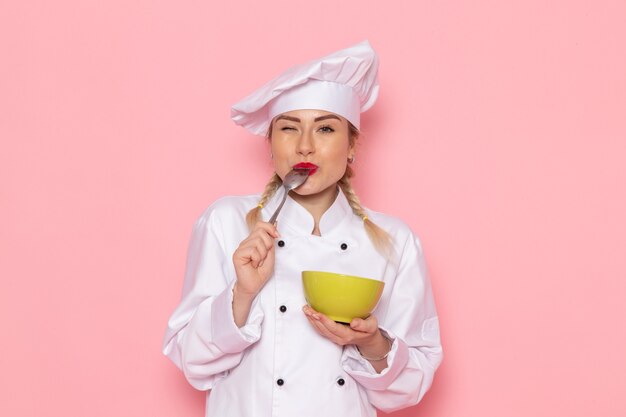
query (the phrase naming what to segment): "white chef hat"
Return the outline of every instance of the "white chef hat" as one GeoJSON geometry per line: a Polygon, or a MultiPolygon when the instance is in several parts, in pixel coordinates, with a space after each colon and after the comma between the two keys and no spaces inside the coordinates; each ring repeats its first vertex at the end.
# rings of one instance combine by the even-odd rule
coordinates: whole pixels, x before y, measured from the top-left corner
{"type": "Polygon", "coordinates": [[[235,123],[258,135],[265,135],[273,118],[279,114],[294,110],[305,109],[325,110],[342,116],[348,120],[356,127],[360,128],[360,113],[369,109],[376,102],[379,87],[377,78],[378,58],[368,41],[364,41],[351,47],[289,69],[231,107],[231,117],[235,123]]]}

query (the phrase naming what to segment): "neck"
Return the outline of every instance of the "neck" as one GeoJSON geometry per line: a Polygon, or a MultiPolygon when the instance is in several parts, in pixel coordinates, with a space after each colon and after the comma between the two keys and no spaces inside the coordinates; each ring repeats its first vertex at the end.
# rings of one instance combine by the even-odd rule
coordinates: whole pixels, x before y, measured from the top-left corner
{"type": "Polygon", "coordinates": [[[312,195],[300,195],[293,191],[289,193],[292,199],[305,208],[312,216],[314,220],[314,234],[319,234],[319,223],[322,216],[334,202],[339,192],[339,186],[335,184],[320,192],[312,195]]]}

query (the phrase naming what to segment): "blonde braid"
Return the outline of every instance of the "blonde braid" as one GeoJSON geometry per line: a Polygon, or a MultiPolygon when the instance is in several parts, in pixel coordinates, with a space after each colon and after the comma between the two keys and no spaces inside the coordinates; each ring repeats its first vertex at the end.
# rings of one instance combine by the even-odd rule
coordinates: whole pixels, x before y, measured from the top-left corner
{"type": "Polygon", "coordinates": [[[347,199],[351,208],[355,214],[363,219],[365,229],[368,236],[379,253],[388,258],[391,257],[393,250],[392,239],[390,235],[383,229],[370,220],[362,206],[358,197],[352,188],[350,179],[353,175],[353,171],[351,167],[347,166],[346,172],[338,183],[347,199]]]}
{"type": "Polygon", "coordinates": [[[246,216],[246,221],[250,231],[254,228],[255,224],[260,220],[261,211],[263,207],[267,202],[275,193],[282,184],[281,178],[275,173],[274,174],[266,186],[258,205],[249,211],[246,216]]]}

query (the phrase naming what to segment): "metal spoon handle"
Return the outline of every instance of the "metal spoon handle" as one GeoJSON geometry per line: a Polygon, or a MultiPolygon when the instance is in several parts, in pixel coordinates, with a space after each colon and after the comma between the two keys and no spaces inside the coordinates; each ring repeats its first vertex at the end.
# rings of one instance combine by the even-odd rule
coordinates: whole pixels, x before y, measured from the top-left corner
{"type": "Polygon", "coordinates": [[[268,222],[271,224],[275,225],[278,215],[282,208],[286,200],[287,195],[289,190],[285,189],[285,192],[282,200],[280,204],[275,211],[271,217],[268,222]]]}
{"type": "Polygon", "coordinates": [[[289,191],[298,187],[304,183],[307,180],[310,170],[309,168],[294,168],[286,175],[283,181],[283,187],[285,191],[282,201],[268,222],[275,225],[277,217],[285,202],[289,191]]]}

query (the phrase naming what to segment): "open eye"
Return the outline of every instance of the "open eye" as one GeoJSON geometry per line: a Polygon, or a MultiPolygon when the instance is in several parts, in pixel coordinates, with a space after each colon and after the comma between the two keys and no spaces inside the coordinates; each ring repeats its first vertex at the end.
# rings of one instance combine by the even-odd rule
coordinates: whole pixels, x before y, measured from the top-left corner
{"type": "Polygon", "coordinates": [[[319,128],[319,131],[325,133],[331,133],[335,131],[332,127],[328,125],[324,125],[319,128]]]}

